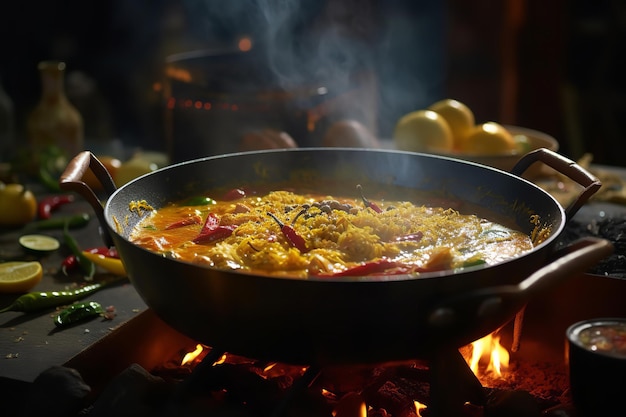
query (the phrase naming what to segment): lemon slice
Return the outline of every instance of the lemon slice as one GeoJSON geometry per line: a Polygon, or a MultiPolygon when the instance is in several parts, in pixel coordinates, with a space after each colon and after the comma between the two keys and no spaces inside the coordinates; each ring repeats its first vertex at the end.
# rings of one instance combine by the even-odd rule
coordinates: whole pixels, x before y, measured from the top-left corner
{"type": "Polygon", "coordinates": [[[25,248],[34,251],[44,252],[48,252],[57,250],[61,246],[58,240],[52,237],[44,235],[36,234],[32,234],[30,235],[24,235],[19,238],[19,243],[25,248]]]}
{"type": "Polygon", "coordinates": [[[18,293],[27,292],[35,286],[41,281],[43,274],[42,265],[36,261],[24,262],[26,261],[14,261],[10,262],[0,263],[0,292],[5,293],[18,293]]]}

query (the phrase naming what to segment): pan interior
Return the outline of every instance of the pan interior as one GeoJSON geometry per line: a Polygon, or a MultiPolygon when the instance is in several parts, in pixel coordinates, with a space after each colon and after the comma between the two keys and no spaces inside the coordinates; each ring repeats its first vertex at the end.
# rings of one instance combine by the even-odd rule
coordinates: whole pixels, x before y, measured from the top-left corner
{"type": "Polygon", "coordinates": [[[390,190],[404,189],[423,196],[431,195],[443,199],[459,200],[463,202],[464,212],[480,215],[529,234],[537,227],[529,221],[535,215],[544,226],[551,228],[551,235],[541,245],[549,244],[563,231],[565,215],[562,208],[549,194],[530,182],[508,173],[477,164],[445,157],[397,151],[331,148],[303,148],[298,149],[247,152],[199,159],[172,165],[139,178],[118,189],[107,202],[105,214],[109,227],[125,239],[143,214],[139,211],[130,211],[129,206],[136,201],[145,201],[148,207],[158,208],[168,203],[217,188],[251,186],[258,184],[314,184],[329,193],[354,193],[354,184],[360,184],[366,189],[391,199],[406,197],[391,194],[390,190]]]}

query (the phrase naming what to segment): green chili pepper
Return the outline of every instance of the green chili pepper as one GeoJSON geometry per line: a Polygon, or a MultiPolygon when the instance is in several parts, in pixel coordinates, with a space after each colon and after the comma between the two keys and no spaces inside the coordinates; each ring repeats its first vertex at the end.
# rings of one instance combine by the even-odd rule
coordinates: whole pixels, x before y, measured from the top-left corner
{"type": "Polygon", "coordinates": [[[28,229],[42,230],[55,229],[59,229],[65,227],[66,222],[69,228],[75,228],[82,227],[88,224],[91,218],[89,214],[85,213],[82,213],[75,215],[58,217],[42,220],[35,221],[30,223],[25,227],[28,229]]]}
{"type": "Polygon", "coordinates": [[[121,281],[122,277],[116,277],[82,287],[73,291],[31,292],[18,297],[12,304],[0,310],[0,313],[11,311],[29,313],[40,311],[46,309],[70,304],[80,300],[87,296],[96,292],[114,283],[121,281]]]}
{"type": "Polygon", "coordinates": [[[39,166],[38,172],[38,176],[41,183],[47,188],[52,191],[61,191],[59,180],[54,178],[53,174],[52,174],[47,162],[39,166]]]}
{"type": "Polygon", "coordinates": [[[78,264],[83,271],[85,275],[85,279],[90,280],[92,279],[96,271],[96,267],[94,263],[88,258],[85,255],[74,238],[69,234],[69,221],[67,221],[64,226],[63,237],[64,235],[64,241],[70,249],[72,253],[76,258],[78,264]]]}
{"type": "Polygon", "coordinates": [[[38,176],[42,184],[52,191],[61,191],[59,179],[61,173],[67,164],[68,160],[66,155],[62,148],[56,145],[51,145],[39,150],[34,156],[38,166],[38,176]]]}
{"type": "Polygon", "coordinates": [[[486,261],[482,259],[468,259],[463,263],[463,267],[470,267],[475,266],[482,265],[486,264],[486,261]]]}
{"type": "Polygon", "coordinates": [[[203,196],[195,196],[197,197],[192,197],[184,201],[179,205],[184,206],[193,206],[210,205],[217,204],[215,200],[209,197],[203,196]]]}
{"type": "Polygon", "coordinates": [[[62,327],[73,324],[104,314],[104,310],[99,303],[92,301],[90,302],[77,303],[71,305],[57,314],[54,319],[55,326],[62,327]]]}

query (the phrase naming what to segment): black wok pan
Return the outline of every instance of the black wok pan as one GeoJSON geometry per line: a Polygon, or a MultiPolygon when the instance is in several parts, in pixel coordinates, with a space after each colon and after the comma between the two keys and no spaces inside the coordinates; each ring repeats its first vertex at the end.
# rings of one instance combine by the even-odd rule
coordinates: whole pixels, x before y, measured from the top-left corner
{"type": "Polygon", "coordinates": [[[490,333],[508,322],[533,295],[569,276],[585,270],[610,253],[612,248],[607,240],[587,240],[578,242],[566,251],[554,252],[553,245],[568,220],[601,185],[596,178],[567,158],[545,149],[531,152],[509,173],[464,161],[431,155],[386,150],[303,148],[286,150],[259,151],[204,158],[172,165],[136,179],[117,189],[102,164],[88,151],[75,156],[61,177],[62,188],[80,193],[89,200],[99,217],[106,241],[116,246],[131,281],[148,306],[169,325],[197,341],[224,351],[255,358],[301,364],[368,363],[426,357],[443,348],[460,347],[490,333]],[[215,269],[176,261],[144,250],[127,240],[128,233],[141,217],[129,211],[129,202],[145,199],[153,208],[221,185],[240,186],[259,181],[274,182],[307,177],[324,180],[343,179],[357,185],[397,185],[423,190],[438,190],[506,217],[522,231],[531,233],[530,215],[535,214],[553,230],[551,236],[526,254],[498,265],[477,267],[460,272],[450,271],[426,274],[420,277],[400,276],[378,278],[296,279],[262,276],[215,269]],[[548,193],[520,176],[535,161],[542,161],[579,183],[582,191],[578,199],[565,210],[548,193]],[[101,181],[108,196],[104,207],[93,191],[80,180],[89,166],[101,181]]]}

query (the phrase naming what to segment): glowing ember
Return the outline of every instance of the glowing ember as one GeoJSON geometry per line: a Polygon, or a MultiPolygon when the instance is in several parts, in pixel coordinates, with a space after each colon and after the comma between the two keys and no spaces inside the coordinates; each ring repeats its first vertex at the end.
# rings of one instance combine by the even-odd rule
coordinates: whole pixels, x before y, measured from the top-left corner
{"type": "Polygon", "coordinates": [[[502,376],[502,371],[508,368],[509,364],[509,353],[500,343],[500,337],[497,333],[492,333],[472,343],[471,358],[465,358],[470,368],[477,376],[481,376],[481,363],[488,362],[484,373],[491,372],[497,376],[502,376]]]}
{"type": "Polygon", "coordinates": [[[187,353],[184,356],[181,362],[181,365],[185,365],[190,363],[200,355],[204,349],[202,345],[201,344],[197,344],[195,350],[187,353]]]}
{"type": "Polygon", "coordinates": [[[192,76],[190,72],[188,70],[180,68],[168,67],[165,70],[166,75],[172,78],[173,79],[188,83],[192,81],[192,76]]]}
{"type": "Polygon", "coordinates": [[[227,354],[223,354],[214,364],[215,365],[217,365],[225,363],[227,358],[227,354]]]}
{"type": "Polygon", "coordinates": [[[238,47],[240,51],[246,52],[251,50],[252,48],[252,39],[249,37],[245,37],[245,36],[241,38],[240,38],[238,42],[238,47]]]}

